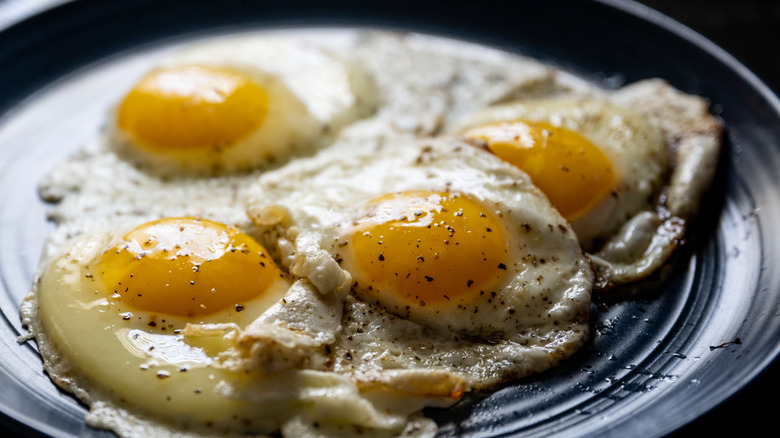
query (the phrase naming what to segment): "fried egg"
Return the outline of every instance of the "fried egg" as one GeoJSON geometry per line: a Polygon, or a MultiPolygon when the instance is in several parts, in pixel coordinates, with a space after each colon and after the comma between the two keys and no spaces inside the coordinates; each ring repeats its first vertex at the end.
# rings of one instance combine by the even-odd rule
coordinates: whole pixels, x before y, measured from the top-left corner
{"type": "Polygon", "coordinates": [[[234,228],[200,218],[167,218],[138,226],[122,236],[111,232],[97,233],[77,239],[65,253],[53,259],[41,274],[34,295],[29,296],[22,308],[23,319],[37,332],[47,371],[53,380],[93,406],[86,420],[96,427],[111,428],[123,436],[159,435],[189,431],[196,434],[222,434],[272,433],[287,423],[314,422],[358,425],[370,429],[401,431],[407,423],[407,414],[421,409],[414,401],[399,397],[375,404],[360,394],[360,389],[346,377],[315,370],[282,369],[277,372],[234,371],[222,365],[243,329],[287,295],[296,296],[312,288],[304,281],[296,282],[283,272],[254,239],[234,228]],[[404,400],[405,407],[392,403],[404,400]]]}
{"type": "Polygon", "coordinates": [[[292,281],[265,255],[265,250],[248,236],[222,224],[195,218],[175,218],[148,223],[125,234],[99,233],[80,239],[65,253],[51,261],[36,285],[37,293],[29,297],[22,316],[36,328],[43,351],[54,349],[46,362],[47,371],[54,380],[80,396],[170,421],[179,417],[197,430],[211,422],[217,430],[233,430],[239,422],[251,417],[247,407],[220,397],[217,386],[221,381],[245,378],[221,372],[214,364],[218,362],[218,352],[226,348],[239,327],[245,326],[286,293],[292,281]],[[221,328],[205,334],[187,335],[197,330],[187,324],[217,324],[221,328]],[[238,414],[243,420],[232,419],[238,414]]]}
{"type": "Polygon", "coordinates": [[[355,373],[392,369],[412,371],[443,369],[466,380],[470,387],[484,387],[549,368],[575,351],[586,340],[593,273],[569,225],[522,172],[494,156],[486,154],[458,140],[446,138],[413,143],[394,143],[360,154],[348,145],[327,150],[310,159],[302,160],[261,177],[255,198],[249,202],[249,213],[257,225],[278,233],[291,274],[308,278],[324,294],[348,293],[343,311],[330,312],[340,330],[331,348],[336,371],[355,373]]]}
{"type": "Polygon", "coordinates": [[[165,60],[136,83],[118,104],[108,128],[108,142],[127,159],[154,172],[169,174],[184,173],[210,174],[266,168],[295,156],[308,154],[322,146],[346,124],[367,116],[376,108],[375,92],[370,79],[360,68],[318,47],[279,37],[262,39],[246,37],[226,39],[195,44],[165,60]]]}
{"type": "Polygon", "coordinates": [[[661,81],[644,81],[621,90],[539,100],[526,100],[489,107],[465,118],[452,128],[476,145],[498,156],[526,172],[557,208],[571,223],[583,248],[590,252],[599,267],[599,290],[608,290],[644,279],[658,271],[669,258],[684,235],[687,221],[692,219],[705,189],[711,184],[722,133],[722,126],[708,111],[703,99],[685,94],[661,81]]]}

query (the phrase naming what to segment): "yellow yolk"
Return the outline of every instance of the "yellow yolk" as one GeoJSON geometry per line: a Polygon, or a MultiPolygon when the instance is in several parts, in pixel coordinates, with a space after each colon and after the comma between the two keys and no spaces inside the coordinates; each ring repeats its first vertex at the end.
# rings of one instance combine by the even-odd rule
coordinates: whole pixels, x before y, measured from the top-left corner
{"type": "Polygon", "coordinates": [[[263,89],[243,74],[226,69],[194,66],[184,66],[156,70],[144,77],[129,93],[121,103],[118,113],[118,124],[121,129],[129,133],[148,149],[161,151],[218,148],[226,147],[252,133],[262,124],[267,112],[267,95],[263,89]]]}
{"type": "Polygon", "coordinates": [[[485,142],[488,150],[527,173],[535,185],[540,188],[563,216],[569,220],[575,220],[591,208],[613,189],[616,183],[616,176],[611,162],[603,151],[577,132],[547,123],[520,121],[496,123],[475,128],[464,133],[467,137],[485,142]]]}
{"type": "Polygon", "coordinates": [[[357,230],[351,237],[356,263],[353,276],[357,281],[357,289],[374,297],[378,300],[413,305],[433,305],[451,300],[467,300],[493,287],[506,271],[508,242],[499,219],[475,200],[457,194],[415,191],[384,196],[372,201],[373,212],[358,222],[357,230]]]}
{"type": "Polygon", "coordinates": [[[104,252],[97,264],[99,274],[109,291],[127,304],[144,311],[187,317],[208,315],[233,306],[240,306],[246,301],[263,294],[282,273],[260,244],[244,233],[222,224],[206,220],[190,218],[168,218],[140,226],[123,237],[123,241],[104,252]]]}

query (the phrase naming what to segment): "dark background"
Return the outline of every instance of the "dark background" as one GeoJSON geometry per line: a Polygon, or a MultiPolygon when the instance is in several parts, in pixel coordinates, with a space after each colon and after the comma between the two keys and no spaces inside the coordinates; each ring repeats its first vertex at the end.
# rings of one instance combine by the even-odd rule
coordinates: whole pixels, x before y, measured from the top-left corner
{"type": "MultiPolygon", "coordinates": [[[[640,2],[682,23],[711,40],[731,54],[756,74],[778,94],[780,90],[780,1],[766,0],[641,0],[640,2]]],[[[745,388],[713,410],[686,426],[670,435],[671,437],[706,436],[720,437],[735,434],[739,436],[780,436],[777,415],[776,402],[780,388],[780,362],[776,361],[745,388]]]]}
{"type": "Polygon", "coordinates": [[[755,73],[777,93],[780,89],[780,1],[772,0],[638,0],[642,3],[686,25],[714,42],[739,60],[755,73]]]}

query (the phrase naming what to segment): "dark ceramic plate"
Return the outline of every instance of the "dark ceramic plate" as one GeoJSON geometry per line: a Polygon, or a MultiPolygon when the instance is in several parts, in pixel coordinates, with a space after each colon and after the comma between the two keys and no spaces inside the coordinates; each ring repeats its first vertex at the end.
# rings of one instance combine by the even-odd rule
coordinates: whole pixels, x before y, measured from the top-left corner
{"type": "Polygon", "coordinates": [[[562,435],[571,436],[656,436],[668,434],[692,422],[733,395],[769,366],[780,350],[780,229],[772,220],[780,216],[780,102],[757,78],[719,48],[677,23],[636,4],[622,1],[512,1],[482,0],[465,4],[443,1],[284,1],[132,0],[112,1],[86,0],[66,4],[35,15],[0,32],[0,310],[0,408],[4,427],[28,434],[39,433],[58,436],[111,436],[84,425],[85,407],[56,389],[44,374],[33,343],[16,343],[22,330],[16,309],[31,283],[43,241],[50,228],[45,219],[47,206],[38,200],[35,189],[38,179],[97,132],[106,108],[122,93],[128,70],[143,68],[148,53],[182,41],[211,34],[253,29],[334,26],[366,26],[415,31],[475,41],[533,56],[610,88],[647,77],[662,77],[686,92],[707,96],[728,127],[725,152],[716,180],[669,281],[642,298],[593,307],[593,339],[569,361],[547,373],[509,385],[486,398],[469,400],[450,410],[429,412],[440,423],[442,436],[562,435]]]}

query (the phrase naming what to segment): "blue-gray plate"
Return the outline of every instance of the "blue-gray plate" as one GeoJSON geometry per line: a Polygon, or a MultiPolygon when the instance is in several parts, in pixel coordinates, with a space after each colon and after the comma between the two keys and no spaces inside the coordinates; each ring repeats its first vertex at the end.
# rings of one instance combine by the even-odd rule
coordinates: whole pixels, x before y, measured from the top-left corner
{"type": "MultiPolygon", "coordinates": [[[[610,88],[648,77],[660,77],[686,92],[706,96],[727,127],[726,147],[715,181],[669,280],[643,297],[592,307],[593,338],[579,353],[554,370],[507,385],[485,398],[470,398],[452,409],[428,411],[440,424],[442,436],[662,436],[684,428],[709,426],[699,418],[745,390],[757,376],[780,371],[773,362],[780,349],[780,255],[780,176],[780,102],[760,80],[721,49],[678,23],[630,1],[539,0],[535,1],[483,0],[473,2],[386,0],[367,2],[347,1],[79,0],[45,10],[0,31],[0,310],[0,406],[2,427],[25,435],[80,436],[112,436],[108,432],[92,430],[84,424],[85,407],[58,389],[45,377],[34,343],[17,343],[22,330],[17,308],[31,283],[43,241],[51,226],[46,220],[47,205],[37,199],[36,182],[97,132],[107,109],[123,90],[111,84],[124,73],[117,66],[142,58],[147,50],[211,34],[257,29],[313,27],[370,27],[419,32],[474,41],[535,57],[610,88]]],[[[707,417],[721,432],[763,421],[750,412],[769,412],[756,402],[734,407],[716,418],[707,417]]]]}

